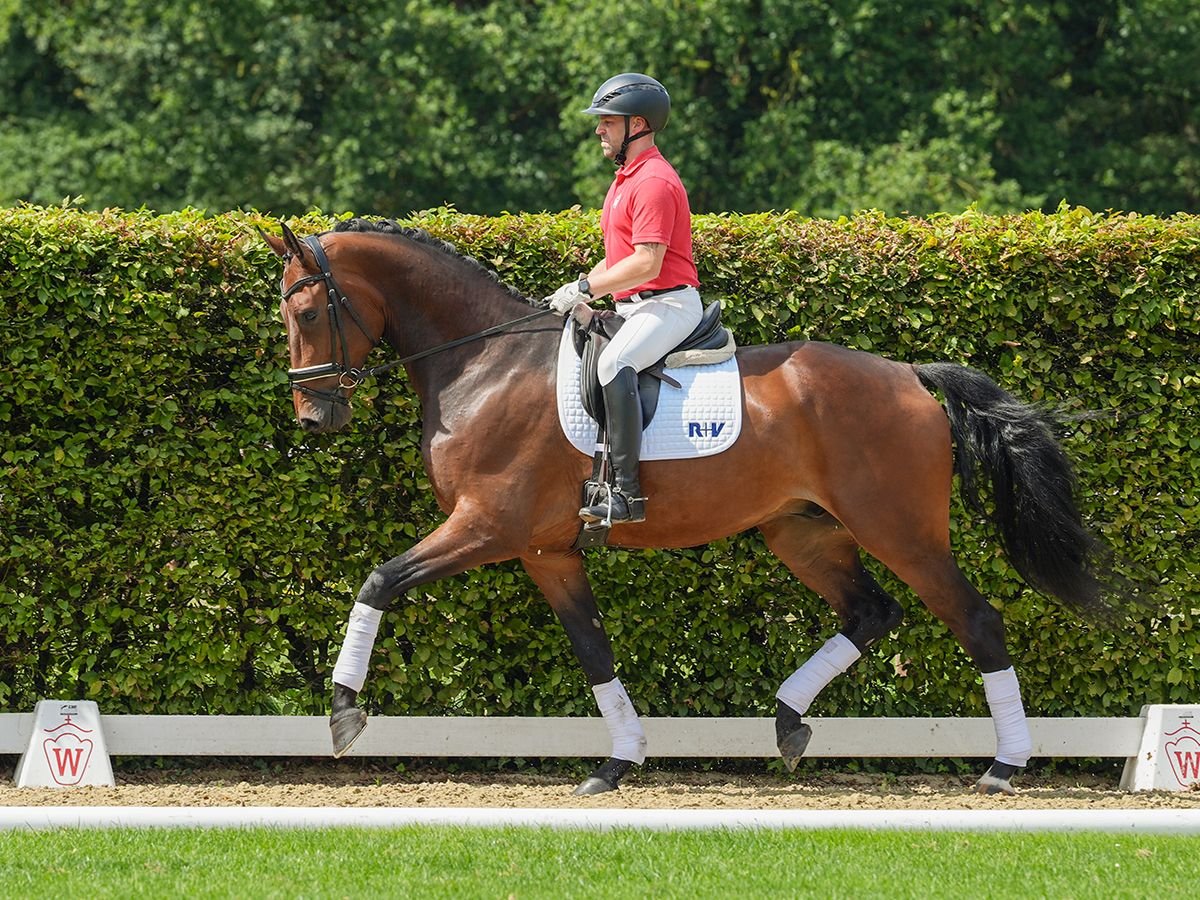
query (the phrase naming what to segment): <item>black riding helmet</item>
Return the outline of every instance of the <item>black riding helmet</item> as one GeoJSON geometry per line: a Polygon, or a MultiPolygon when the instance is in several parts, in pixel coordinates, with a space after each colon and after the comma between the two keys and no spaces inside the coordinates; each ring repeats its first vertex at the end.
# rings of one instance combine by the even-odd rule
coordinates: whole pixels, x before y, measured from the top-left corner
{"type": "Polygon", "coordinates": [[[664,86],[655,79],[641,73],[623,73],[609,79],[601,85],[594,95],[591,106],[583,112],[592,115],[612,115],[624,117],[626,136],[618,153],[614,158],[617,165],[623,165],[629,143],[647,134],[663,130],[668,122],[670,111],[670,97],[664,86]],[[630,121],[633,116],[642,117],[647,123],[649,129],[634,135],[629,135],[630,121]]]}

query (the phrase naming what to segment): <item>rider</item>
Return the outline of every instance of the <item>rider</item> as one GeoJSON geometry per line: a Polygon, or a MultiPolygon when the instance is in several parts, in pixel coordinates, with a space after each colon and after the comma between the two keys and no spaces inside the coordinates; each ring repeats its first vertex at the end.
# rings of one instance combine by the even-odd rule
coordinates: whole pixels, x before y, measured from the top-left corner
{"type": "Polygon", "coordinates": [[[601,219],[605,256],[585,275],[564,285],[549,298],[551,308],[562,313],[610,293],[625,324],[598,357],[598,373],[603,392],[614,476],[612,499],[581,508],[579,515],[586,523],[608,520],[615,524],[645,521],[644,502],[639,479],[642,422],[637,373],[664,357],[699,324],[702,314],[698,275],[692,254],[691,217],[687,193],[677,173],[655,145],[655,134],[666,126],[670,112],[670,97],[661,83],[643,74],[625,72],[602,83],[585,113],[599,117],[596,129],[604,156],[619,166],[604,202],[601,219]]]}

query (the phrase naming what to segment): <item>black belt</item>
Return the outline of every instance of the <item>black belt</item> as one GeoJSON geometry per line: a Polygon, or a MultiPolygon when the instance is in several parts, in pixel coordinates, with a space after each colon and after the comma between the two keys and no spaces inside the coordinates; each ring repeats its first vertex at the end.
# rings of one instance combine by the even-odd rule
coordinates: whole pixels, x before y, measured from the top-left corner
{"type": "Polygon", "coordinates": [[[634,296],[643,299],[665,294],[674,293],[694,287],[686,284],[682,284],[669,288],[639,291],[627,298],[623,298],[623,302],[632,301],[634,296]]]}

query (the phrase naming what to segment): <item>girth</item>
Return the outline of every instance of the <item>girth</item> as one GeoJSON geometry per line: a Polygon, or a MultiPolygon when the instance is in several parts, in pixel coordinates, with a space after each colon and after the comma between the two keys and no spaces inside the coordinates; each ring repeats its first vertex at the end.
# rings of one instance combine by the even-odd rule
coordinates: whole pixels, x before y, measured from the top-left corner
{"type": "MultiPolygon", "coordinates": [[[[625,323],[625,319],[610,310],[597,310],[580,303],[572,312],[574,346],[581,359],[580,393],[583,408],[603,429],[606,423],[603,395],[597,371],[599,357],[604,348],[625,323]]],[[[677,388],[680,384],[664,372],[670,360],[673,367],[677,364],[673,357],[686,351],[719,351],[728,347],[730,356],[733,351],[733,337],[721,322],[721,305],[718,300],[706,308],[697,327],[668,354],[651,366],[639,373],[639,392],[642,408],[643,429],[649,425],[657,409],[660,390],[663,380],[677,388]]],[[[722,361],[713,357],[703,362],[722,361]]]]}

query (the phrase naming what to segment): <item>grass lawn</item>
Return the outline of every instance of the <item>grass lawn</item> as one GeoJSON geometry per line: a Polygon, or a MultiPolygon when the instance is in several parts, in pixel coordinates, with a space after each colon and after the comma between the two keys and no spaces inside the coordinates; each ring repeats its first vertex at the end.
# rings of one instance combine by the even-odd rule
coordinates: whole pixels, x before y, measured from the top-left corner
{"type": "Polygon", "coordinates": [[[838,897],[1089,898],[1197,896],[1200,837],[1158,835],[821,831],[713,831],[660,833],[627,829],[608,833],[507,828],[407,827],[395,829],[61,830],[38,832],[0,831],[0,898],[73,897],[301,898],[453,898],[838,897]]]}

